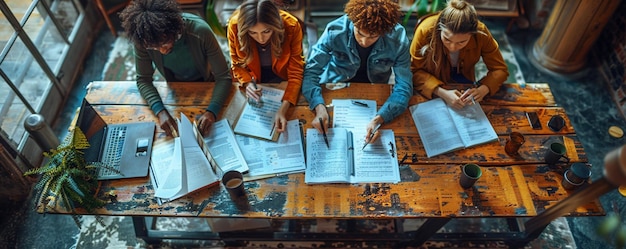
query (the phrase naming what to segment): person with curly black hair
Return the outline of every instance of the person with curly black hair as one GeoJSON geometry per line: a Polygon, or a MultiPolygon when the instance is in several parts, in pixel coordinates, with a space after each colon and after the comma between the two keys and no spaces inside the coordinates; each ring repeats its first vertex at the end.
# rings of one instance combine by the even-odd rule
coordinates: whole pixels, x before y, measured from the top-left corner
{"type": "MultiPolygon", "coordinates": [[[[309,104],[310,109],[314,111],[316,115],[310,124],[319,131],[323,133],[322,126],[329,127],[329,117],[321,91],[321,84],[343,82],[389,83],[393,71],[395,79],[392,93],[366,127],[366,134],[371,134],[377,126],[391,121],[406,110],[412,91],[409,48],[410,44],[403,26],[398,23],[401,14],[399,5],[391,0],[350,0],[346,5],[344,10],[346,14],[330,22],[316,44],[314,45],[305,65],[302,91],[309,104]]],[[[379,136],[379,132],[375,132],[373,137],[365,136],[365,142],[374,142],[379,136]]]]}
{"type": "Polygon", "coordinates": [[[203,134],[207,133],[210,127],[216,120],[218,115],[231,91],[232,81],[229,66],[214,34],[206,21],[195,15],[182,12],[178,3],[174,0],[135,0],[120,13],[122,25],[130,41],[134,43],[136,76],[137,84],[140,93],[158,118],[159,125],[170,137],[177,133],[177,122],[164,106],[162,100],[153,84],[155,67],[167,82],[215,82],[215,87],[212,94],[211,101],[206,110],[198,119],[198,128],[203,134]]]}

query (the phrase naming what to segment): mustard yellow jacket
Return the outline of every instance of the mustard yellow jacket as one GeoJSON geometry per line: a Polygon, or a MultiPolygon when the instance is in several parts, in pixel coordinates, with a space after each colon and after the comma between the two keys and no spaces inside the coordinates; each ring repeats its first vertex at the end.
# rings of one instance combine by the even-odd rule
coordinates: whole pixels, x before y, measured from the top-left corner
{"type": "MultiPolygon", "coordinates": [[[[489,31],[484,23],[478,22],[478,32],[472,35],[471,39],[465,47],[460,50],[458,64],[462,74],[469,80],[476,81],[475,76],[475,65],[481,57],[487,67],[488,71],[487,75],[480,80],[482,85],[486,85],[489,89],[490,95],[495,94],[503,83],[508,77],[509,74],[507,66],[500,52],[498,44],[489,31]]],[[[427,63],[433,63],[430,55],[422,56],[419,50],[430,42],[430,37],[437,26],[437,22],[439,18],[439,13],[423,20],[421,24],[416,28],[410,49],[411,59],[411,70],[413,74],[413,79],[414,89],[423,95],[428,98],[432,98],[433,91],[439,86],[443,86],[447,83],[445,81],[450,79],[450,75],[442,75],[451,70],[443,70],[439,69],[434,72],[427,70],[427,63]]],[[[446,49],[444,64],[439,66],[450,67],[449,56],[446,49]]]]}
{"type": "MultiPolygon", "coordinates": [[[[283,20],[285,32],[282,47],[282,54],[278,58],[272,55],[272,69],[275,74],[288,82],[283,99],[295,105],[299,97],[302,84],[304,61],[302,46],[303,35],[301,26],[297,18],[285,11],[280,10],[280,14],[283,20]]],[[[257,50],[257,46],[252,46],[253,58],[249,64],[245,67],[234,66],[234,62],[232,68],[233,76],[237,79],[239,83],[245,83],[250,82],[253,76],[257,79],[261,79],[261,68],[259,55],[257,50]]],[[[245,56],[245,52],[239,50],[240,44],[238,38],[237,18],[233,16],[230,19],[228,25],[228,36],[231,60],[233,62],[242,60],[245,56]]]]}

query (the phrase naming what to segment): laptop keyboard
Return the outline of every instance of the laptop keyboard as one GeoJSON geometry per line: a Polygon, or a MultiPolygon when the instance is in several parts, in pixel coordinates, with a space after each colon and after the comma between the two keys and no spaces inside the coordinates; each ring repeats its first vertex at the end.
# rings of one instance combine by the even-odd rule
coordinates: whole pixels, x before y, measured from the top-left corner
{"type": "Polygon", "coordinates": [[[107,143],[105,147],[105,150],[102,156],[102,162],[109,167],[100,167],[98,174],[99,177],[113,176],[120,175],[119,171],[120,169],[120,163],[123,151],[125,138],[126,138],[126,126],[116,126],[111,128],[107,139],[107,143]],[[118,171],[111,170],[111,168],[118,171]]]}

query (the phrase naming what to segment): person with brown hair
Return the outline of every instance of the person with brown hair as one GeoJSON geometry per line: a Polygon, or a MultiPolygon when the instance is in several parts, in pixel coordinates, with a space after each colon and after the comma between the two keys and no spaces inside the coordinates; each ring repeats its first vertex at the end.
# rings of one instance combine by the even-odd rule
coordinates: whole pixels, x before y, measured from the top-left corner
{"type": "Polygon", "coordinates": [[[290,106],[295,105],[300,94],[304,64],[304,59],[302,49],[302,29],[297,18],[285,11],[279,10],[272,0],[245,0],[232,15],[228,24],[228,36],[233,75],[244,89],[247,97],[259,102],[261,95],[261,88],[256,88],[254,84],[249,84],[254,80],[258,83],[275,83],[283,81],[288,81],[282,100],[282,104],[275,116],[274,123],[277,132],[285,132],[287,123],[286,114],[290,106]]]}
{"type": "Polygon", "coordinates": [[[494,95],[509,75],[507,66],[500,52],[498,44],[484,23],[478,20],[478,16],[473,6],[464,0],[450,0],[445,8],[437,14],[426,18],[418,26],[415,31],[410,50],[412,60],[411,65],[414,86],[416,90],[427,98],[440,97],[449,105],[454,108],[459,109],[476,101],[481,101],[489,94],[494,95]],[[475,80],[475,65],[481,58],[487,67],[488,71],[487,75],[478,81],[475,80]],[[446,89],[446,83],[463,83],[472,84],[464,89],[446,89]]]}
{"type": "Polygon", "coordinates": [[[311,124],[315,128],[322,134],[322,127],[329,127],[329,117],[321,91],[321,84],[343,82],[388,83],[393,71],[395,80],[392,93],[366,127],[366,134],[374,133],[374,137],[366,136],[364,140],[368,143],[375,141],[379,136],[379,132],[375,132],[375,128],[384,123],[388,123],[406,110],[412,91],[409,48],[410,44],[403,26],[398,23],[401,14],[398,4],[391,0],[350,0],[346,5],[344,10],[346,14],[328,23],[318,42],[314,45],[305,65],[302,91],[309,104],[310,109],[314,111],[316,115],[311,124]]]}
{"type": "Polygon", "coordinates": [[[138,90],[158,118],[159,126],[170,136],[177,134],[177,122],[164,106],[161,98],[153,83],[153,76],[156,68],[167,82],[205,82],[216,81],[210,103],[203,114],[198,119],[198,128],[203,134],[207,133],[217,117],[230,93],[232,86],[232,80],[229,68],[223,53],[215,36],[208,24],[201,18],[195,15],[182,12],[178,3],[174,0],[135,0],[120,13],[122,25],[130,41],[134,43],[136,76],[138,90]]]}

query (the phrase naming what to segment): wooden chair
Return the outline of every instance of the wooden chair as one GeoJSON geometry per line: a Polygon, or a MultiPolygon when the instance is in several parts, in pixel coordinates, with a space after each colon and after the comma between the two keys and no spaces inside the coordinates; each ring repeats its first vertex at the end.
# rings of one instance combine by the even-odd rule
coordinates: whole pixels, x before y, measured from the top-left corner
{"type": "Polygon", "coordinates": [[[178,3],[181,8],[184,12],[187,12],[199,15],[200,17],[205,18],[205,10],[206,0],[177,0],[178,3]]]}
{"type": "Polygon", "coordinates": [[[429,17],[438,14],[438,12],[434,12],[436,13],[429,13],[418,18],[417,22],[414,29],[414,33],[416,31],[418,27],[423,21],[424,20],[429,17]]]}
{"type": "Polygon", "coordinates": [[[102,14],[107,25],[112,33],[114,37],[117,37],[117,33],[115,28],[110,18],[109,17],[111,14],[116,13],[120,10],[126,7],[131,1],[132,0],[116,0],[112,1],[108,0],[95,0],[97,7],[102,14]]]}

